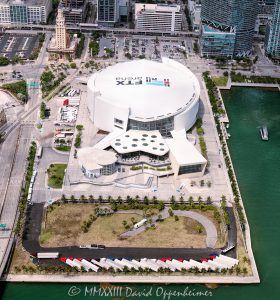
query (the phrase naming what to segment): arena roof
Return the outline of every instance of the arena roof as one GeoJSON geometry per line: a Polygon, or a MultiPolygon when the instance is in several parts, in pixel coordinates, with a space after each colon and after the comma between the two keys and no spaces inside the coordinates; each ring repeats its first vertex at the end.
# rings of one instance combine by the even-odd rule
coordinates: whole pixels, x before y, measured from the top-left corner
{"type": "Polygon", "coordinates": [[[109,67],[91,76],[88,82],[88,88],[100,95],[103,100],[117,106],[130,108],[130,113],[129,118],[141,121],[152,121],[158,119],[162,119],[180,113],[190,106],[199,99],[200,89],[198,80],[192,72],[183,65],[171,59],[163,58],[162,62],[158,62],[146,60],[137,60],[129,62],[120,63],[109,67]]]}

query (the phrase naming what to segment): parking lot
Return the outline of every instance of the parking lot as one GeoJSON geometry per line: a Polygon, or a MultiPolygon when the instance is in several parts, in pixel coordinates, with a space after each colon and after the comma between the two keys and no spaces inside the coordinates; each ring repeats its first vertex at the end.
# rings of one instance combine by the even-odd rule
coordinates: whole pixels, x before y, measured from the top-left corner
{"type": "Polygon", "coordinates": [[[24,59],[28,59],[30,56],[33,50],[36,46],[38,42],[38,36],[33,34],[28,35],[28,34],[23,35],[13,34],[8,34],[6,33],[0,36],[0,56],[2,56],[11,59],[17,56],[24,59]]]}
{"type": "Polygon", "coordinates": [[[108,49],[109,49],[114,52],[115,50],[115,39],[113,38],[107,38],[101,37],[99,41],[99,52],[98,57],[102,57],[107,55],[107,54],[105,50],[108,49]]]}
{"type": "Polygon", "coordinates": [[[185,57],[189,51],[188,47],[183,39],[182,40],[167,38],[159,38],[131,37],[129,38],[124,38],[123,44],[121,41],[117,43],[119,54],[123,53],[126,57],[130,58],[142,58],[153,59],[157,60],[164,56],[170,58],[178,60],[185,58],[185,57]]]}

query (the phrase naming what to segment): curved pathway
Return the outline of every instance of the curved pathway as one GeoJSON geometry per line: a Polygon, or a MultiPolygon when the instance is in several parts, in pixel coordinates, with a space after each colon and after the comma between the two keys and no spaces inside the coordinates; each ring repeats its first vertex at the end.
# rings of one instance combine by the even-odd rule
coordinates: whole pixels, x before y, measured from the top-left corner
{"type": "Polygon", "coordinates": [[[193,219],[202,224],[206,232],[207,237],[206,238],[206,243],[207,247],[215,248],[213,247],[215,246],[217,239],[217,232],[216,227],[211,220],[204,216],[204,215],[191,211],[186,211],[174,210],[174,215],[188,217],[193,219]]]}
{"type": "MultiPolygon", "coordinates": [[[[204,228],[206,232],[206,243],[207,247],[214,248],[215,245],[217,240],[217,232],[216,227],[211,220],[204,216],[204,215],[191,211],[190,211],[173,210],[174,215],[188,217],[193,219],[200,223],[204,228]]],[[[134,236],[144,231],[145,231],[145,226],[142,226],[136,229],[133,229],[122,234],[121,233],[121,237],[129,237],[134,236]]],[[[170,216],[168,211],[169,207],[165,207],[164,211],[159,212],[163,219],[170,217],[170,216]]],[[[152,217],[152,224],[156,225],[158,224],[157,222],[158,216],[154,216],[156,217],[152,217]]],[[[135,210],[129,210],[127,211],[119,211],[116,213],[135,213],[135,210]]]]}

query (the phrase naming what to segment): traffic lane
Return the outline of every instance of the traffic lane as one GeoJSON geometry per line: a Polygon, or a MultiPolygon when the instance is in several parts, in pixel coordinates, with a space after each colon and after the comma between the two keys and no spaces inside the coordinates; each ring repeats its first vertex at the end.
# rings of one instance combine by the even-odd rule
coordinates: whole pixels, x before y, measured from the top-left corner
{"type": "Polygon", "coordinates": [[[237,230],[236,221],[233,209],[233,207],[227,207],[226,210],[228,214],[229,219],[229,223],[230,225],[228,231],[228,247],[235,246],[235,248],[234,248],[227,253],[226,255],[233,258],[236,258],[236,254],[237,236],[237,230]]]}

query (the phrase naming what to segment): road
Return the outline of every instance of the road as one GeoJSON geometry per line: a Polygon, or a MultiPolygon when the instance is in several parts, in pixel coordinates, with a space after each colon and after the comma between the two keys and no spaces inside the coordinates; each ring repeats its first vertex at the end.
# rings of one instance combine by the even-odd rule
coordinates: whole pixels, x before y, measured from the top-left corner
{"type": "MultiPolygon", "coordinates": [[[[0,223],[6,224],[8,230],[4,231],[0,231],[0,237],[1,241],[0,246],[0,277],[3,271],[10,252],[11,243],[10,242],[13,238],[13,234],[12,230],[14,226],[17,214],[18,203],[26,167],[26,160],[33,135],[34,127],[33,125],[37,118],[37,111],[41,102],[41,93],[39,89],[29,89],[29,100],[25,107],[25,111],[18,115],[18,119],[7,128],[5,130],[6,134],[5,139],[1,146],[0,159],[1,166],[0,173],[0,189],[1,193],[0,198],[0,223]]],[[[10,67],[14,70],[21,71],[28,82],[31,81],[35,82],[39,80],[40,76],[43,71],[46,60],[46,51],[48,44],[50,33],[48,33],[40,54],[35,64],[13,67],[9,66],[4,68],[6,72],[10,67]]]]}
{"type": "Polygon", "coordinates": [[[26,159],[30,145],[31,137],[31,133],[33,129],[33,126],[24,125],[19,128],[16,128],[12,134],[5,141],[2,146],[1,157],[2,158],[6,159],[5,167],[0,169],[1,175],[1,214],[0,223],[6,224],[8,230],[4,231],[0,231],[0,237],[1,241],[0,246],[0,274],[2,274],[6,262],[6,258],[5,254],[10,252],[10,249],[8,248],[9,242],[13,235],[12,229],[13,229],[15,223],[19,198],[24,176],[25,171],[26,159]],[[6,166],[10,164],[10,168],[6,166]]]}
{"type": "MultiPolygon", "coordinates": [[[[126,35],[130,34],[151,35],[174,36],[187,36],[198,37],[199,33],[195,32],[185,31],[178,31],[174,32],[158,30],[147,30],[120,28],[96,27],[96,24],[88,23],[84,25],[68,25],[67,28],[69,30],[75,30],[85,32],[99,31],[102,32],[116,34],[122,34],[126,35]]],[[[28,24],[23,25],[5,25],[6,28],[10,33],[12,28],[15,31],[19,31],[21,32],[27,30],[40,31],[40,32],[45,31],[55,31],[55,25],[50,25],[28,24]]]]}

